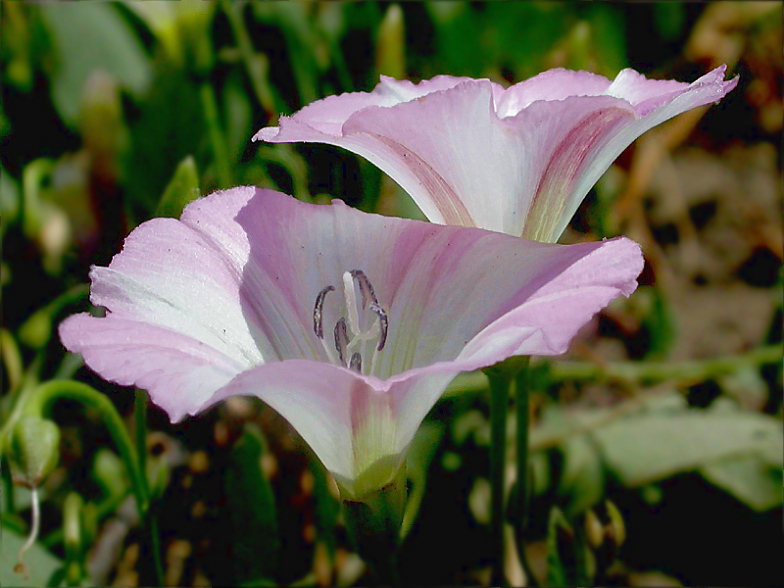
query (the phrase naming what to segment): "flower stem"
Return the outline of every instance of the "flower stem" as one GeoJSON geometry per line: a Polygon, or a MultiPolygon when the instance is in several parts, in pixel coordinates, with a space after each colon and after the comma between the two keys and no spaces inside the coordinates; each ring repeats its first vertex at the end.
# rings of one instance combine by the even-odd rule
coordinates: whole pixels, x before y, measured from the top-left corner
{"type": "Polygon", "coordinates": [[[135,428],[134,432],[136,451],[136,456],[138,464],[138,468],[145,474],[142,478],[142,482],[145,488],[145,494],[149,495],[149,486],[146,474],[146,459],[147,455],[146,436],[147,395],[145,391],[137,389],[135,392],[134,415],[134,422],[135,428]]]}
{"type": "Polygon", "coordinates": [[[29,548],[34,544],[38,536],[40,527],[40,507],[37,486],[32,486],[31,492],[32,519],[30,532],[26,541],[19,551],[17,564],[13,570],[17,573],[21,573],[27,576],[28,567],[24,562],[24,555],[29,548]]]}
{"type": "Polygon", "coordinates": [[[490,386],[490,411],[491,431],[490,464],[491,504],[490,534],[492,561],[491,585],[496,586],[506,585],[504,574],[504,536],[503,532],[504,516],[504,498],[506,454],[506,426],[510,384],[513,377],[505,370],[496,370],[492,369],[486,370],[490,386]]]}
{"type": "Polygon", "coordinates": [[[142,516],[146,513],[149,507],[149,500],[144,473],[139,469],[137,456],[134,447],[119,415],[114,406],[107,397],[88,385],[74,381],[53,380],[39,386],[29,397],[24,408],[24,413],[44,416],[57,399],[66,398],[79,402],[97,411],[108,430],[128,471],[138,508],[142,516]]]}
{"type": "Polygon", "coordinates": [[[393,481],[381,488],[359,497],[349,497],[342,499],[346,525],[357,552],[371,567],[376,575],[376,584],[386,586],[401,586],[398,562],[400,542],[400,532],[406,498],[406,471],[404,465],[398,471],[393,481]]]}
{"type": "Polygon", "coordinates": [[[163,585],[163,575],[157,535],[157,522],[149,517],[150,504],[149,490],[145,472],[140,466],[139,457],[121,418],[110,400],[103,394],[88,385],[79,382],[67,380],[53,380],[39,386],[30,393],[23,408],[24,414],[44,416],[55,402],[63,397],[74,400],[97,411],[117,448],[119,454],[127,469],[140,516],[146,523],[151,534],[151,543],[158,584],[163,585]]]}
{"type": "MultiPolygon", "coordinates": [[[[147,392],[137,389],[135,393],[134,415],[136,451],[139,469],[144,474],[142,478],[146,495],[150,496],[149,484],[147,474],[147,433],[146,429],[147,411],[147,392]]],[[[145,517],[153,558],[153,564],[158,584],[162,586],[164,582],[164,572],[160,554],[160,545],[157,515],[154,509],[149,509],[145,517]]]]}
{"type": "Polygon", "coordinates": [[[525,550],[525,528],[527,523],[528,505],[528,469],[530,410],[529,387],[529,362],[527,361],[521,367],[515,378],[516,442],[517,504],[517,515],[518,519],[515,526],[515,537],[519,558],[526,576],[528,586],[537,587],[538,583],[532,569],[525,550]]]}

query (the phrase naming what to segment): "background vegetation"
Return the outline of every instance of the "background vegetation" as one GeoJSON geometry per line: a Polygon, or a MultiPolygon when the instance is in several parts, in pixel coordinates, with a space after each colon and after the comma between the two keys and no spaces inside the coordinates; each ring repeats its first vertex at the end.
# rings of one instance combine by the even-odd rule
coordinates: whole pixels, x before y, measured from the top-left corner
{"type": "MultiPolygon", "coordinates": [[[[28,577],[12,571],[31,520],[30,490],[13,482],[3,447],[1,585],[278,585],[361,585],[366,571],[347,541],[332,483],[287,423],[262,404],[239,398],[174,427],[153,404],[144,417],[144,396],[101,381],[60,345],[55,327],[67,314],[88,309],[88,266],[107,264],[130,229],[155,215],[177,215],[186,201],[214,190],[244,183],[275,188],[312,202],[338,198],[365,210],[418,218],[409,198],[371,164],[330,146],[251,144],[254,131],[328,94],[372,89],[381,74],[417,80],[445,73],[513,83],[555,66],[586,69],[612,77],[626,66],[652,77],[691,81],[723,62],[741,83],[720,105],[682,115],[643,137],[621,157],[592,191],[562,240],[568,242],[625,234],[641,242],[648,263],[633,298],[616,302],[585,329],[566,358],[533,361],[532,461],[534,490],[528,522],[509,512],[510,529],[523,524],[526,548],[539,581],[560,584],[593,581],[609,586],[782,585],[782,303],[781,258],[782,3],[778,2],[654,3],[566,2],[12,2],[2,2],[2,272],[3,443],[13,418],[40,384],[61,378],[87,383],[110,398],[109,409],[67,398],[53,404],[48,414],[59,430],[58,465],[41,483],[42,515],[39,541],[26,555],[28,577]],[[104,416],[113,407],[133,432],[146,482],[130,478],[104,416]],[[151,507],[140,514],[133,497],[145,485],[151,507]],[[626,524],[622,534],[612,504],[626,524]]],[[[484,376],[473,374],[459,378],[426,421],[411,452],[409,525],[402,555],[403,579],[413,584],[472,585],[488,584],[488,411],[484,376]]],[[[522,583],[520,564],[511,552],[506,573],[512,583],[522,583]]]]}

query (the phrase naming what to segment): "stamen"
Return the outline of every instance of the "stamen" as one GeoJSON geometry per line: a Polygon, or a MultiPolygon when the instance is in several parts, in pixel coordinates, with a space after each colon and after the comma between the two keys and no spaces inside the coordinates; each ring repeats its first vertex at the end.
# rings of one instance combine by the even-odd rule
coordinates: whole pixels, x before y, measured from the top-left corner
{"type": "Polygon", "coordinates": [[[370,305],[369,309],[377,315],[378,317],[380,328],[380,337],[376,348],[377,352],[382,350],[386,342],[388,330],[388,317],[386,311],[375,302],[370,305]]]}
{"type": "Polygon", "coordinates": [[[337,323],[334,330],[335,346],[336,347],[341,364],[345,366],[344,352],[349,343],[349,340],[347,332],[346,320],[343,316],[337,323]]]}
{"type": "Polygon", "coordinates": [[[374,373],[379,351],[384,348],[388,337],[389,320],[387,312],[379,303],[372,285],[366,274],[361,270],[355,269],[343,272],[342,277],[345,308],[345,315],[338,320],[333,331],[333,345],[324,340],[323,324],[324,318],[324,307],[327,294],[337,289],[331,285],[326,286],[317,295],[313,312],[313,328],[323,347],[330,362],[346,367],[361,373],[364,361],[370,353],[369,375],[374,373]],[[361,293],[362,300],[360,310],[358,297],[361,293]]]}
{"type": "Polygon", "coordinates": [[[344,294],[347,312],[347,317],[348,327],[353,337],[360,333],[359,326],[359,321],[357,303],[354,280],[351,272],[347,271],[343,273],[343,280],[344,294]]]}
{"type": "Polygon", "coordinates": [[[350,271],[351,276],[358,282],[362,298],[362,305],[363,311],[368,305],[368,299],[374,304],[378,305],[378,301],[374,292],[372,285],[366,275],[362,270],[356,269],[350,271]]]}
{"type": "Polygon", "coordinates": [[[336,290],[333,286],[329,285],[320,291],[317,296],[313,315],[314,325],[314,332],[319,339],[323,339],[323,307],[325,299],[327,293],[336,290]]]}

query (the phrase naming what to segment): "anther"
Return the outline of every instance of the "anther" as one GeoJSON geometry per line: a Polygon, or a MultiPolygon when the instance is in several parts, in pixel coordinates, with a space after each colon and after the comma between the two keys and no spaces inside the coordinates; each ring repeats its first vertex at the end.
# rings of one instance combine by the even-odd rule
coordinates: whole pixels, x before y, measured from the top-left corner
{"type": "Polygon", "coordinates": [[[365,309],[368,305],[368,299],[373,304],[378,304],[378,301],[374,292],[372,285],[366,275],[362,270],[356,269],[350,271],[350,275],[358,282],[362,299],[362,308],[365,309]]]}
{"type": "Polygon", "coordinates": [[[362,369],[362,359],[360,353],[356,352],[352,355],[350,362],[349,368],[356,371],[361,373],[362,369]]]}
{"type": "Polygon", "coordinates": [[[349,343],[346,321],[345,317],[342,317],[337,323],[334,330],[335,345],[341,364],[345,365],[344,352],[349,343]]]}
{"type": "Polygon", "coordinates": [[[380,329],[380,337],[376,348],[377,352],[382,350],[386,342],[388,330],[388,317],[386,311],[375,302],[370,304],[369,309],[377,315],[378,317],[380,329]]]}
{"type": "Polygon", "coordinates": [[[316,299],[313,316],[314,326],[314,332],[319,339],[323,339],[323,307],[325,299],[327,293],[336,289],[330,285],[321,290],[318,294],[316,299]]]}

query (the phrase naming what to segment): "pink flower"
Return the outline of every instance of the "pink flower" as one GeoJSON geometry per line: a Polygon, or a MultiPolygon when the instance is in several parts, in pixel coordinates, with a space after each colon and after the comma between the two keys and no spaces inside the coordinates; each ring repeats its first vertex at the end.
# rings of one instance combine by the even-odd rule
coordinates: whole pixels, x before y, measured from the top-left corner
{"type": "Polygon", "coordinates": [[[372,161],[408,192],[430,221],[444,224],[477,227],[550,243],[557,240],[589,190],[624,149],[647,130],[679,114],[699,106],[717,102],[736,86],[737,78],[724,82],[725,65],[691,83],[651,80],[628,68],[620,72],[614,81],[588,72],[553,69],[506,89],[488,80],[440,76],[416,84],[384,77],[371,93],[351,93],[325,98],[280,121],[280,126],[261,129],[253,139],[273,142],[318,142],[341,146],[372,161]]]}
{"type": "Polygon", "coordinates": [[[59,328],[66,349],[83,355],[86,364],[108,381],[144,388],[173,421],[199,413],[230,395],[256,395],[286,418],[334,475],[346,497],[359,497],[384,485],[397,473],[418,426],[456,373],[488,366],[513,355],[549,355],[563,353],[577,330],[615,297],[632,293],[643,262],[638,246],[626,238],[567,246],[531,242],[499,233],[365,214],[336,201],[330,206],[306,204],[274,191],[243,187],[213,194],[188,205],[180,219],[153,218],[134,229],[108,267],[92,267],[91,301],[107,309],[105,318],[81,314],[67,318],[59,328]]]}

